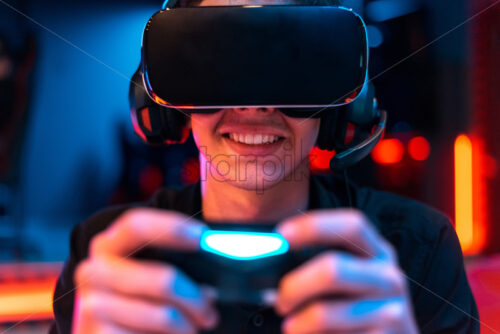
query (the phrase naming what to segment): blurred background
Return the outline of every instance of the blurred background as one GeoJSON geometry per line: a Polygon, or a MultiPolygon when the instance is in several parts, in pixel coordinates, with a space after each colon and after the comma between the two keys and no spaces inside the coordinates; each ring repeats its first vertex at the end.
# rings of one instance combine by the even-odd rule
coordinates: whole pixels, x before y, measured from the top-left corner
{"type": "MultiPolygon", "coordinates": [[[[161,7],[161,1],[143,0],[84,0],[62,1],[0,0],[0,333],[44,333],[51,320],[51,297],[55,280],[68,253],[69,233],[73,227],[93,213],[109,205],[146,200],[161,185],[179,187],[199,181],[197,151],[191,138],[185,144],[159,148],[148,147],[133,133],[127,100],[129,80],[139,64],[142,30],[149,17],[161,7]]],[[[398,193],[431,205],[446,213],[455,223],[466,260],[469,278],[479,306],[483,333],[499,333],[500,326],[500,283],[500,259],[496,255],[500,250],[500,209],[496,204],[500,196],[499,156],[500,148],[500,0],[344,0],[344,4],[360,13],[368,24],[371,57],[370,74],[375,84],[379,105],[390,114],[385,138],[367,159],[350,170],[350,177],[359,184],[398,193]]],[[[315,173],[325,172],[330,152],[316,150],[312,168],[315,173]]]]}

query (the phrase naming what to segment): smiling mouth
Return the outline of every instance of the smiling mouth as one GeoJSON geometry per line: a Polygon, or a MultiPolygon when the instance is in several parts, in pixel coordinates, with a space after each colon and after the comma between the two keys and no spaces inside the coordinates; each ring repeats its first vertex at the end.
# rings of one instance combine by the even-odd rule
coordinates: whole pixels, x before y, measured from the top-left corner
{"type": "Polygon", "coordinates": [[[267,145],[275,143],[283,140],[286,138],[270,134],[252,134],[230,133],[225,133],[221,136],[235,142],[250,145],[267,145]]]}

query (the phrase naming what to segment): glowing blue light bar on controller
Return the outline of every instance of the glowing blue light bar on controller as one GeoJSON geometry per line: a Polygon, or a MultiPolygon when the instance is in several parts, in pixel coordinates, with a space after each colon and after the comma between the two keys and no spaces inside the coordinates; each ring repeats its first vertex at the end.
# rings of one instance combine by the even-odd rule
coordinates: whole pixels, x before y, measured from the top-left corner
{"type": "Polygon", "coordinates": [[[280,234],[276,233],[246,232],[224,231],[209,230],[203,233],[200,243],[201,248],[205,251],[229,258],[239,260],[251,260],[278,255],[287,252],[289,248],[289,244],[280,234]]]}

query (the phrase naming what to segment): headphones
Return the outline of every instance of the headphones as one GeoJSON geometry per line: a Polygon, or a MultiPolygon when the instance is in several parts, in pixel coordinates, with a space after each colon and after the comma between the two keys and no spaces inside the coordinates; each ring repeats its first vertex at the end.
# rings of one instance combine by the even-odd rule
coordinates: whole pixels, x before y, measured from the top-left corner
{"type": "Polygon", "coordinates": [[[133,76],[130,82],[129,93],[129,102],[132,122],[136,133],[142,140],[148,144],[157,146],[183,143],[187,140],[190,131],[187,126],[188,116],[185,112],[176,110],[159,105],[150,98],[145,89],[141,72],[139,68],[133,76]]]}
{"type": "MultiPolygon", "coordinates": [[[[322,110],[315,116],[320,118],[320,129],[316,145],[319,149],[328,150],[337,150],[330,162],[330,169],[335,170],[341,170],[356,163],[368,155],[382,137],[385,129],[387,115],[385,111],[378,110],[373,84],[366,80],[361,92],[355,100],[348,104],[322,110]]],[[[188,116],[184,111],[162,106],[153,101],[147,93],[141,71],[142,63],[131,79],[129,90],[129,99],[132,122],[136,133],[145,142],[151,145],[166,145],[186,142],[190,132],[187,126],[188,116]]],[[[176,5],[170,0],[166,6],[171,8],[176,5]]],[[[282,113],[287,114],[286,109],[282,108],[282,113]]]]}

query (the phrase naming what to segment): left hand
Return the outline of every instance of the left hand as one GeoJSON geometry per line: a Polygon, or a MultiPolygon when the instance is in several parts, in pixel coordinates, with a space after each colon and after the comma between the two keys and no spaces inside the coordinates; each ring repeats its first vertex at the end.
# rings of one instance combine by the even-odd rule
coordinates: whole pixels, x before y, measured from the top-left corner
{"type": "Polygon", "coordinates": [[[292,250],[310,246],[325,245],[344,249],[350,252],[330,250],[320,254],[284,276],[279,285],[277,300],[275,306],[277,312],[285,318],[282,327],[283,333],[395,333],[414,334],[418,333],[417,327],[412,311],[410,298],[404,274],[398,266],[396,254],[391,245],[380,236],[366,216],[358,210],[348,209],[314,210],[288,219],[278,226],[277,232],[283,235],[289,242],[292,250]]]}

